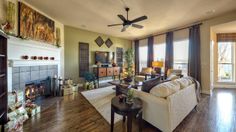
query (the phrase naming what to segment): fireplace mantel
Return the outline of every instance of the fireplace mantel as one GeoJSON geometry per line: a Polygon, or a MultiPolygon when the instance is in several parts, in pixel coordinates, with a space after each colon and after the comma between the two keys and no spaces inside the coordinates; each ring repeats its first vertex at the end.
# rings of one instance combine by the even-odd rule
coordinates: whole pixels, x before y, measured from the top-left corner
{"type": "Polygon", "coordinates": [[[14,37],[10,37],[9,42],[8,55],[9,67],[29,66],[51,65],[60,65],[60,53],[61,49],[53,45],[35,41],[31,40],[23,40],[19,38],[14,37]],[[23,56],[25,56],[26,54],[29,58],[32,56],[36,56],[49,57],[47,58],[53,57],[56,59],[54,60],[30,60],[32,59],[26,60],[20,58],[23,56]]]}
{"type": "MultiPolygon", "coordinates": [[[[61,76],[61,66],[63,63],[62,59],[63,55],[63,48],[59,48],[54,45],[41,42],[39,42],[31,40],[25,40],[18,38],[14,37],[10,37],[8,41],[8,89],[10,93],[14,88],[15,84],[15,80],[12,79],[16,76],[21,76],[23,75],[23,72],[19,75],[18,74],[14,74],[16,68],[27,68],[42,67],[38,70],[40,71],[33,72],[30,70],[32,73],[31,77],[35,77],[39,76],[40,77],[47,74],[53,74],[50,76],[53,76],[56,72],[58,76],[61,76]],[[34,56],[39,57],[48,57],[48,60],[34,60],[30,58],[34,56]],[[56,66],[56,69],[50,69],[52,68],[45,69],[48,71],[41,71],[41,68],[48,67],[53,67],[56,66]],[[22,59],[22,56],[28,56],[29,58],[28,60],[22,59]],[[54,60],[50,60],[51,57],[54,57],[54,60]]],[[[22,81],[18,87],[22,87],[23,83],[21,85],[22,81]]],[[[24,73],[24,74],[28,74],[29,73],[24,73]]],[[[26,75],[26,77],[28,76],[30,75],[26,75]]],[[[23,77],[22,76],[21,80],[22,80],[23,77]]]]}
{"type": "Polygon", "coordinates": [[[9,60],[9,67],[14,67],[29,66],[34,66],[49,65],[59,65],[60,63],[60,61],[58,60],[9,60]]]}

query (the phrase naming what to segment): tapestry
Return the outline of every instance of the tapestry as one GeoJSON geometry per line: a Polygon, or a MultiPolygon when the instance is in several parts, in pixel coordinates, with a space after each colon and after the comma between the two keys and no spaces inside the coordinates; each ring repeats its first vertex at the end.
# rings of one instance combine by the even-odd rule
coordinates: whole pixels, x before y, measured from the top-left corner
{"type": "Polygon", "coordinates": [[[41,14],[29,7],[23,3],[19,2],[19,33],[20,37],[33,40],[40,41],[48,43],[54,44],[55,40],[54,31],[55,30],[55,26],[54,21],[41,14]]]}

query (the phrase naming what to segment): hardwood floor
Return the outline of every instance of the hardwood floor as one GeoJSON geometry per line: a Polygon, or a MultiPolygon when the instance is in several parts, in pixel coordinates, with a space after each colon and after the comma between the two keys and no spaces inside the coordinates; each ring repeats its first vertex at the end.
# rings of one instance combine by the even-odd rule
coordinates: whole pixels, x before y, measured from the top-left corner
{"type": "MultiPolygon", "coordinates": [[[[55,132],[75,132],[73,131],[82,132],[108,132],[110,129],[110,125],[106,121],[80,93],[70,96],[66,96],[61,100],[60,100],[53,105],[36,116],[30,119],[24,123],[24,132],[40,131],[55,132]]],[[[204,95],[203,94],[202,99],[197,108],[197,111],[193,110],[175,130],[175,132],[227,132],[236,131],[235,122],[236,124],[236,90],[230,89],[214,89],[212,96],[204,95]]],[[[126,125],[121,121],[115,124],[115,132],[126,132],[126,125]]],[[[144,121],[143,132],[158,132],[159,130],[144,121]]],[[[133,131],[136,132],[138,129],[137,125],[137,121],[133,121],[133,131]]]]}

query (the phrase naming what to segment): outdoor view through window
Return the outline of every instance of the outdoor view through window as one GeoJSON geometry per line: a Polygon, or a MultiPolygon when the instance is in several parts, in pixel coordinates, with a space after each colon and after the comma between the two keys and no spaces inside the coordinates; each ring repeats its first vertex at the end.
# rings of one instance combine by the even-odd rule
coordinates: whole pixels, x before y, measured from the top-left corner
{"type": "Polygon", "coordinates": [[[232,42],[219,42],[218,45],[218,81],[227,82],[232,81],[234,80],[233,76],[234,70],[234,45],[236,45],[232,42]]]}

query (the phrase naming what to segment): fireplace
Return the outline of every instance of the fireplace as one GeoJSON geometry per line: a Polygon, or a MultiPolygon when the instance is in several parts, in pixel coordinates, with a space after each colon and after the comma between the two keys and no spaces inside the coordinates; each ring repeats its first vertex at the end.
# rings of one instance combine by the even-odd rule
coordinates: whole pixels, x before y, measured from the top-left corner
{"type": "Polygon", "coordinates": [[[42,80],[38,80],[26,83],[25,86],[24,94],[25,96],[25,100],[37,101],[35,100],[40,99],[51,95],[51,78],[49,77],[46,79],[42,80]]]}

